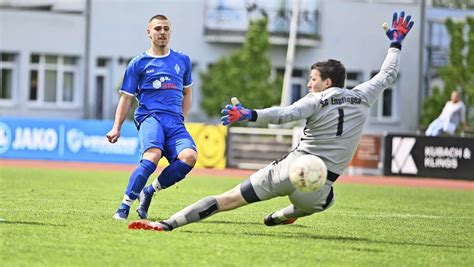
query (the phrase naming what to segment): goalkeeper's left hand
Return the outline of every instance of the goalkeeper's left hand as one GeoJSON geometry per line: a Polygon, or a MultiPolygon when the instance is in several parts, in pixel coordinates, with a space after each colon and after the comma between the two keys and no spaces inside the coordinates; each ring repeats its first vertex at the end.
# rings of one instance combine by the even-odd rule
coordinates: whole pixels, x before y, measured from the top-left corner
{"type": "Polygon", "coordinates": [[[232,101],[234,105],[227,104],[225,108],[221,110],[222,118],[221,116],[221,121],[223,125],[228,125],[238,121],[249,121],[252,117],[252,110],[244,107],[240,104],[236,98],[233,98],[232,101]]]}
{"type": "Polygon", "coordinates": [[[385,31],[388,38],[390,39],[391,43],[390,47],[395,47],[401,49],[401,44],[405,37],[414,25],[414,21],[410,21],[412,16],[408,15],[405,19],[405,12],[401,10],[399,18],[396,12],[393,13],[392,26],[389,28],[387,23],[384,23],[382,27],[385,31]]]}

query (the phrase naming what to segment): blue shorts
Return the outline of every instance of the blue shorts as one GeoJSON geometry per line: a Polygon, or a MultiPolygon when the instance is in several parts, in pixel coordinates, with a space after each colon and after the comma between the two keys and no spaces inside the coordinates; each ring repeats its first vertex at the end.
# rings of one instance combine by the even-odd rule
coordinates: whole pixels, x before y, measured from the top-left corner
{"type": "Polygon", "coordinates": [[[183,121],[173,116],[160,114],[152,114],[145,119],[140,125],[139,129],[140,157],[142,157],[144,152],[151,148],[158,148],[163,152],[163,156],[170,162],[174,161],[183,149],[190,148],[198,152],[194,141],[186,129],[183,121]]]}

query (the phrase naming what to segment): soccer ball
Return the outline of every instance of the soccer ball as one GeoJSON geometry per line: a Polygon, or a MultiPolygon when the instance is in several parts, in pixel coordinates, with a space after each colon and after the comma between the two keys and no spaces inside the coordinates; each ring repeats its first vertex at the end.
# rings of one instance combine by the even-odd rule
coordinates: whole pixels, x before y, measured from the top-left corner
{"type": "Polygon", "coordinates": [[[327,168],[324,162],[318,157],[314,155],[307,154],[297,158],[291,163],[289,171],[289,178],[294,187],[298,190],[304,192],[313,192],[318,190],[323,187],[326,181],[327,177],[327,168]]]}

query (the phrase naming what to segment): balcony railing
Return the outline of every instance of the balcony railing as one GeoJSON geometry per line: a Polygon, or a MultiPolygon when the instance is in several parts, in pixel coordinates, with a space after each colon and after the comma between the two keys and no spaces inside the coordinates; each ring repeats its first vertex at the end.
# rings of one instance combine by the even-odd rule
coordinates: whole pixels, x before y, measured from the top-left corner
{"type": "MultiPolygon", "coordinates": [[[[265,15],[268,19],[268,28],[271,44],[286,44],[289,33],[290,23],[292,14],[291,5],[291,1],[265,1],[263,0],[250,2],[230,0],[209,0],[206,2],[205,27],[205,33],[208,40],[216,42],[244,42],[243,34],[247,31],[249,22],[265,15]]],[[[297,33],[297,45],[310,46],[316,46],[320,36],[319,0],[313,1],[301,1],[299,13],[297,33]]]]}

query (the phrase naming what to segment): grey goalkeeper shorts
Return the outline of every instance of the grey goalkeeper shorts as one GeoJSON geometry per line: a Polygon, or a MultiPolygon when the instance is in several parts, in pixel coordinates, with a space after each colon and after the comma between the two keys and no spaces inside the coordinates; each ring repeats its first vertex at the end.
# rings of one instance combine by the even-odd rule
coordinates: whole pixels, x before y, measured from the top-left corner
{"type": "Polygon", "coordinates": [[[320,190],[313,192],[302,192],[295,189],[289,179],[289,168],[294,159],[306,153],[298,151],[292,151],[280,160],[276,160],[264,168],[259,170],[250,176],[251,177],[240,185],[241,192],[244,198],[249,203],[265,200],[280,196],[288,196],[290,201],[296,208],[309,213],[313,213],[322,211],[332,206],[335,200],[335,195],[332,187],[333,181],[339,176],[333,173],[332,174],[337,176],[334,179],[328,179],[325,184],[320,190]]]}

